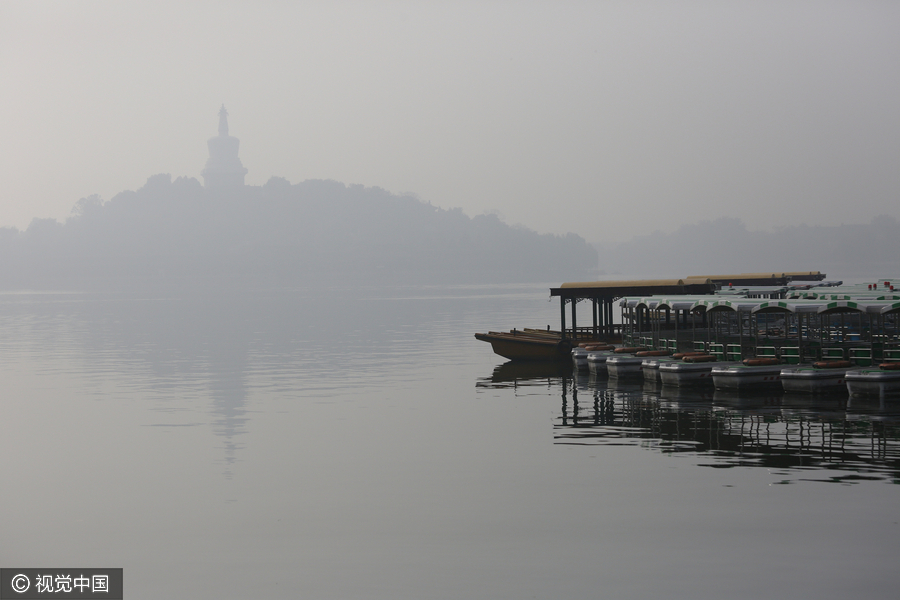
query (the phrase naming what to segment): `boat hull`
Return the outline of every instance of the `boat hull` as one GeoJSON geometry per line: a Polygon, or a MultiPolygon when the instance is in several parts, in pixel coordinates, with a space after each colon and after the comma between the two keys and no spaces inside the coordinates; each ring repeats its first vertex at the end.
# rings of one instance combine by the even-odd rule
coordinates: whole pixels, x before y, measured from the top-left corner
{"type": "Polygon", "coordinates": [[[606,362],[609,357],[614,356],[614,353],[606,351],[602,351],[600,352],[592,352],[588,354],[587,361],[589,372],[597,376],[607,376],[608,374],[606,362]]]}
{"type": "Polygon", "coordinates": [[[682,387],[712,384],[711,371],[714,365],[719,364],[714,362],[696,363],[689,363],[676,361],[660,364],[657,370],[662,384],[668,386],[682,387]]]}
{"type": "Polygon", "coordinates": [[[769,387],[781,387],[781,375],[782,365],[756,365],[750,366],[741,364],[713,366],[711,376],[716,389],[733,390],[739,390],[769,387]]]}
{"type": "Polygon", "coordinates": [[[626,354],[610,356],[606,361],[606,366],[608,374],[610,378],[629,378],[642,376],[642,368],[643,358],[626,354]]]}
{"type": "Polygon", "coordinates": [[[572,358],[575,368],[579,371],[588,371],[588,364],[587,359],[589,352],[582,347],[572,348],[572,358]]]}
{"type": "Polygon", "coordinates": [[[796,366],[782,369],[780,374],[782,387],[787,392],[796,392],[809,394],[842,393],[846,390],[845,376],[848,369],[843,368],[831,369],[819,369],[809,366],[796,366]]]}
{"type": "Polygon", "coordinates": [[[855,369],[847,371],[845,378],[847,390],[851,396],[873,396],[900,395],[900,370],[883,370],[876,368],[865,368],[863,369],[855,369]]]}
{"type": "Polygon", "coordinates": [[[644,358],[642,364],[642,373],[645,380],[648,381],[661,382],[661,377],[659,369],[662,364],[673,362],[677,362],[677,359],[669,357],[655,357],[653,358],[644,358]]]}
{"type": "Polygon", "coordinates": [[[496,333],[482,334],[475,334],[476,339],[490,343],[494,352],[499,355],[514,361],[538,361],[571,360],[572,343],[566,339],[561,340],[553,338],[542,339],[538,337],[508,333],[496,333]]]}

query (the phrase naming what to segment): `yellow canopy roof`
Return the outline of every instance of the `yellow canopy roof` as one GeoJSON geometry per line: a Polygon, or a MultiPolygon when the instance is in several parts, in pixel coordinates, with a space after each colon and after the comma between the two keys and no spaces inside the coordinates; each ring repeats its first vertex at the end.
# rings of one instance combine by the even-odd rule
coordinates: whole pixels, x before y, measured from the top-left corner
{"type": "MultiPolygon", "coordinates": [[[[564,288],[606,288],[629,287],[646,287],[669,286],[681,286],[685,285],[686,281],[682,279],[662,279],[660,280],[631,280],[584,282],[574,282],[564,283],[559,287],[564,288]]],[[[703,281],[693,281],[690,283],[706,283],[703,281]]]]}

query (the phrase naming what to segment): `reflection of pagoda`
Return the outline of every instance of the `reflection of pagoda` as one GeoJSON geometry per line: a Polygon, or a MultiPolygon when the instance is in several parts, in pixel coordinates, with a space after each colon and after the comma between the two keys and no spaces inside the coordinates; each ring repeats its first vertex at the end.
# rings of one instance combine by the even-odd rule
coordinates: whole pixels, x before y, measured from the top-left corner
{"type": "Polygon", "coordinates": [[[244,185],[244,177],[248,170],[243,166],[238,156],[239,142],[237,138],[228,135],[227,112],[223,104],[219,112],[218,136],[208,139],[209,158],[201,174],[204,180],[204,188],[211,190],[220,190],[240,188],[244,185]]]}

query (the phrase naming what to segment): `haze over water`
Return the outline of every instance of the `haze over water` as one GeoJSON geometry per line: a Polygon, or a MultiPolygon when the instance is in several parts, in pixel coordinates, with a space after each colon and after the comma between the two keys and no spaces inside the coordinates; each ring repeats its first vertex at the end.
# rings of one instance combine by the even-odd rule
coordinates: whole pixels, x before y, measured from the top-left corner
{"type": "Polygon", "coordinates": [[[897,86],[900,4],[879,1],[479,2],[124,3],[11,1],[0,4],[0,73],[8,91],[0,117],[0,182],[0,567],[123,567],[126,598],[654,598],[882,598],[896,595],[899,408],[894,404],[662,390],[504,364],[473,332],[556,325],[560,313],[546,291],[564,280],[815,269],[850,280],[893,270],[900,248],[897,86]]]}
{"type": "Polygon", "coordinates": [[[472,337],[473,332],[556,324],[558,305],[546,291],[559,282],[542,285],[226,289],[159,293],[11,293],[0,295],[0,393],[4,399],[1,426],[0,564],[4,566],[122,566],[127,598],[301,597],[306,598],[649,598],[885,598],[893,592],[898,544],[898,407],[776,396],[735,397],[712,392],[675,394],[653,387],[613,384],[573,374],[514,369],[472,337]]]}
{"type": "Polygon", "coordinates": [[[239,137],[248,185],[263,185],[274,175],[295,183],[323,178],[414,195],[442,209],[461,208],[469,216],[497,214],[510,224],[559,235],[574,232],[590,243],[613,244],[659,230],[667,234],[701,219],[740,218],[751,231],[775,232],[782,226],[864,224],[887,213],[896,219],[900,125],[896,103],[900,65],[900,4],[881,0],[630,1],[499,2],[359,1],[264,3],[159,0],[151,5],[79,1],[6,0],[0,7],[0,73],[8,90],[0,116],[0,181],[4,182],[0,227],[27,228],[34,218],[66,219],[77,200],[97,194],[106,201],[123,190],[136,190],[154,173],[197,178],[206,158],[204,142],[212,132],[214,112],[223,102],[232,114],[232,135],[239,137]]]}

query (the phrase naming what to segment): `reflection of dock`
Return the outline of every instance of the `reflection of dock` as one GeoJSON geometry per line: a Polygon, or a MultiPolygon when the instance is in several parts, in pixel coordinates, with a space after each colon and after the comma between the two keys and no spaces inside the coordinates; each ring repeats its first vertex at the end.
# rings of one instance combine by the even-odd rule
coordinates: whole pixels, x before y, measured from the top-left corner
{"type": "Polygon", "coordinates": [[[826,481],[895,480],[900,476],[900,411],[885,411],[883,404],[859,405],[855,412],[845,399],[762,393],[742,393],[662,388],[658,393],[644,389],[580,388],[575,383],[561,394],[561,409],[554,426],[555,443],[569,445],[635,445],[666,453],[689,453],[704,459],[699,463],[715,467],[761,467],[786,470],[803,469],[805,478],[815,479],[814,470],[829,470],[826,481]]]}

